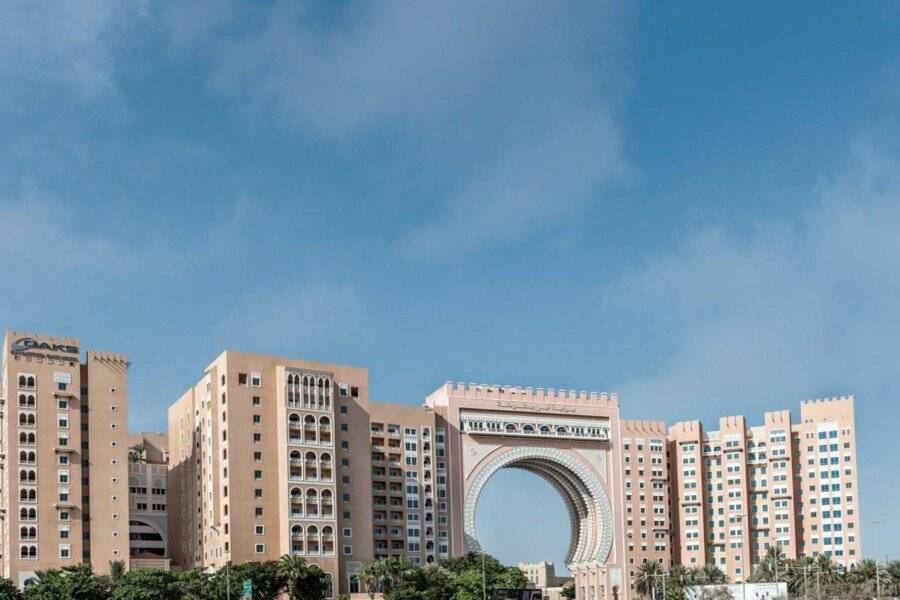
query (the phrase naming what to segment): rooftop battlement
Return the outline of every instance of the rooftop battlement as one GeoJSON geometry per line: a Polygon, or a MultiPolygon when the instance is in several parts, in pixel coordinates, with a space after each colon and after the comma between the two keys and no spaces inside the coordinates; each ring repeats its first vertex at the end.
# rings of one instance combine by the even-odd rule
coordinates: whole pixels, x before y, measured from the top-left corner
{"type": "Polygon", "coordinates": [[[526,387],[457,382],[448,381],[432,395],[442,392],[448,396],[471,399],[501,399],[521,401],[526,402],[568,404],[588,406],[595,406],[618,407],[618,394],[614,393],[580,391],[538,387],[526,387]]]}

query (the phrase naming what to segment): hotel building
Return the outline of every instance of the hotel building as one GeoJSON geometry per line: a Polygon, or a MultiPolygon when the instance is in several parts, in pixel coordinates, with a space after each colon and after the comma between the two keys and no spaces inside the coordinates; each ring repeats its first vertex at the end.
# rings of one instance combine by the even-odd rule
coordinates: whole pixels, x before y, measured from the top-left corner
{"type": "Polygon", "coordinates": [[[445,384],[417,406],[370,401],[367,369],[238,352],[225,351],[207,367],[202,378],[170,408],[169,520],[170,552],[175,563],[184,566],[221,566],[227,561],[272,560],[288,552],[303,556],[329,573],[336,592],[363,592],[355,573],[374,559],[403,555],[422,565],[479,549],[474,514],[481,488],[498,468],[525,468],[543,477],[561,493],[572,522],[572,539],[566,562],[573,574],[578,598],[631,597],[633,576],[643,561],[694,566],[717,564],[734,582],[746,579],[769,545],[778,545],[790,556],[825,554],[846,565],[859,559],[853,397],[802,403],[799,423],[791,423],[789,411],[766,412],[761,426],[749,426],[743,416],[721,418],[718,431],[705,431],[700,422],[665,423],[620,419],[617,395],[499,386],[445,384]]]}
{"type": "Polygon", "coordinates": [[[122,354],[89,350],[82,364],[80,342],[74,338],[62,338],[7,331],[4,338],[0,403],[0,525],[2,533],[2,575],[22,586],[40,569],[90,562],[98,573],[107,571],[110,561],[127,559],[129,551],[129,519],[127,441],[127,358],[122,354]]]}
{"type": "Polygon", "coordinates": [[[861,559],[860,527],[853,397],[802,402],[799,422],[792,424],[789,411],[766,412],[761,426],[749,426],[743,416],[721,417],[717,431],[705,431],[700,421],[679,422],[669,429],[670,472],[672,491],[672,512],[679,517],[673,520],[674,561],[688,567],[715,563],[733,582],[747,579],[770,545],[780,547],[787,558],[825,555],[846,566],[861,559]]]}
{"type": "Polygon", "coordinates": [[[846,566],[860,559],[860,527],[853,397],[802,402],[797,423],[786,410],[765,413],[761,425],[749,425],[743,416],[723,417],[713,432],[696,420],[673,424],[621,419],[617,394],[503,386],[445,383],[417,405],[371,402],[366,368],[231,351],[222,352],[168,411],[168,434],[127,434],[127,359],[122,354],[88,351],[82,364],[79,340],[9,332],[5,335],[0,400],[0,569],[21,586],[38,570],[85,562],[104,573],[112,560],[127,560],[129,567],[221,567],[228,561],[274,560],[295,553],[322,567],[332,580],[332,594],[364,592],[356,573],[378,557],[406,556],[415,564],[437,563],[480,548],[475,515],[481,491],[497,469],[519,467],[541,476],[560,493],[570,519],[570,544],[566,559],[579,599],[631,599],[635,572],[644,561],[692,566],[715,563],[734,581],[746,580],[769,546],[780,546],[788,557],[825,555],[846,566]]]}
{"type": "Polygon", "coordinates": [[[128,475],[129,497],[129,563],[131,568],[159,568],[168,569],[170,565],[168,554],[168,535],[167,486],[168,466],[167,435],[162,433],[146,432],[128,435],[128,475]]]}

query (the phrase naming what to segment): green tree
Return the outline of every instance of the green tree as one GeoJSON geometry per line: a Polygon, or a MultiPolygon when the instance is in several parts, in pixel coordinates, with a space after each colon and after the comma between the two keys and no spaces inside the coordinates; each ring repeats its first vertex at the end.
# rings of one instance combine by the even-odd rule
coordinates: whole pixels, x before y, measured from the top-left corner
{"type": "Polygon", "coordinates": [[[576,593],[574,584],[570,583],[570,584],[565,585],[562,589],[560,593],[561,597],[567,600],[575,600],[576,593]]]}
{"type": "Polygon", "coordinates": [[[644,561],[638,569],[634,579],[634,588],[637,593],[642,596],[649,596],[652,590],[657,584],[663,572],[661,566],[655,561],[644,561]]]}
{"type": "MultiPolygon", "coordinates": [[[[231,596],[236,599],[241,597],[243,581],[249,579],[252,583],[252,600],[275,600],[285,587],[286,580],[279,575],[278,568],[279,563],[274,561],[265,562],[250,562],[237,565],[231,565],[231,570],[228,579],[231,584],[231,596]]],[[[223,593],[219,592],[215,597],[222,597],[223,593]]],[[[224,569],[220,569],[216,575],[221,574],[224,569]]],[[[225,583],[226,579],[222,577],[221,582],[225,583]]]]}
{"type": "Polygon", "coordinates": [[[118,579],[111,596],[111,600],[178,600],[182,598],[180,585],[176,575],[172,572],[160,569],[135,569],[122,574],[118,579]]]}
{"type": "Polygon", "coordinates": [[[121,560],[109,561],[109,578],[110,582],[113,586],[117,585],[120,579],[125,575],[126,569],[125,562],[121,560]]]}
{"type": "Polygon", "coordinates": [[[690,575],[687,569],[683,566],[679,564],[675,564],[669,569],[668,576],[666,583],[667,590],[672,589],[683,589],[689,579],[690,575]]]}
{"type": "Polygon", "coordinates": [[[10,579],[0,577],[0,600],[22,600],[22,594],[10,579]]]}
{"type": "Polygon", "coordinates": [[[107,579],[95,576],[88,564],[79,564],[61,569],[53,569],[38,571],[35,577],[36,581],[33,585],[29,586],[24,595],[26,600],[68,600],[75,598],[82,600],[108,600],[110,592],[107,579]]]}
{"type": "Polygon", "coordinates": [[[892,596],[900,596],[900,560],[895,560],[887,563],[887,565],[882,567],[882,574],[887,574],[888,583],[884,589],[889,591],[892,596]]]}
{"type": "Polygon", "coordinates": [[[749,581],[756,583],[780,581],[784,579],[786,566],[786,558],[781,547],[777,545],[771,545],[766,549],[766,553],[751,575],[749,581]]]}
{"type": "Polygon", "coordinates": [[[328,587],[328,583],[326,575],[318,566],[307,563],[302,557],[285,555],[278,561],[275,572],[284,582],[285,590],[291,600],[322,600],[328,587]]]}
{"type": "Polygon", "coordinates": [[[177,589],[180,595],[183,600],[206,600],[212,597],[210,590],[210,575],[200,568],[187,570],[173,573],[173,584],[177,589]]]}

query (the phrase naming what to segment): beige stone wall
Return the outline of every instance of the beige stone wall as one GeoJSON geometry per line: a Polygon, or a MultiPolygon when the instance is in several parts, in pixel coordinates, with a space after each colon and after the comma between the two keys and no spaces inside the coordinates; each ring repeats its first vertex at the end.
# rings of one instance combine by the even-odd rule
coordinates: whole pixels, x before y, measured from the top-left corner
{"type": "Polygon", "coordinates": [[[828,553],[839,564],[850,565],[860,559],[860,520],[858,510],[855,434],[852,396],[802,403],[799,423],[793,423],[789,410],[765,412],[762,425],[750,427],[743,416],[722,417],[716,431],[705,431],[699,421],[680,422],[669,428],[670,476],[672,483],[673,539],[675,543],[675,561],[690,567],[712,562],[721,568],[733,582],[748,579],[770,545],[780,547],[787,558],[828,553]]]}
{"type": "Polygon", "coordinates": [[[2,437],[3,460],[2,508],[6,515],[3,524],[3,574],[20,585],[36,571],[90,561],[98,572],[106,572],[110,560],[128,559],[127,432],[127,358],[121,354],[88,351],[84,365],[80,363],[81,351],[79,340],[7,331],[3,351],[3,388],[6,399],[2,437]],[[36,555],[21,558],[21,546],[33,547],[36,555]],[[34,345],[18,353],[11,349],[23,341],[34,345]],[[37,533],[36,539],[22,538],[22,527],[37,533]],[[23,375],[35,385],[19,386],[19,375],[23,375]]]}
{"type": "Polygon", "coordinates": [[[621,420],[624,488],[624,509],[619,517],[624,523],[627,572],[630,583],[644,560],[657,562],[667,569],[671,564],[670,530],[671,524],[669,516],[670,508],[667,428],[663,422],[653,421],[621,420]]]}

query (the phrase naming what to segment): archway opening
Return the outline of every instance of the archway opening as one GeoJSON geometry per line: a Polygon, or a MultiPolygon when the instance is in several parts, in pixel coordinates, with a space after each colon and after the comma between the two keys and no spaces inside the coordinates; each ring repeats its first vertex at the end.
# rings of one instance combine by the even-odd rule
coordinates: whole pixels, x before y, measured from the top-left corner
{"type": "Polygon", "coordinates": [[[554,563],[557,575],[565,576],[569,574],[566,564],[566,558],[570,548],[571,521],[564,502],[556,489],[540,476],[527,470],[509,467],[501,469],[488,480],[479,499],[476,514],[476,524],[482,549],[507,565],[545,561],[554,563]]]}

